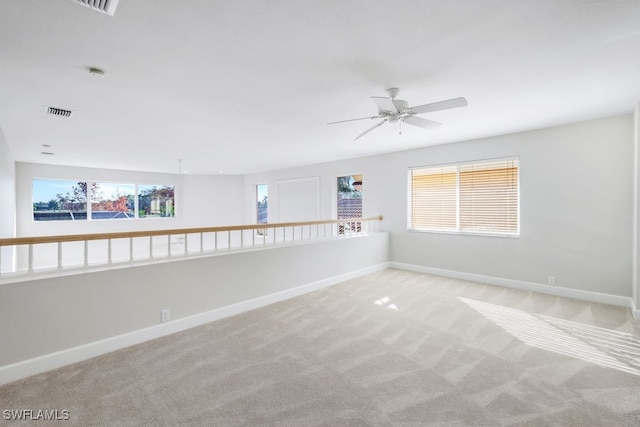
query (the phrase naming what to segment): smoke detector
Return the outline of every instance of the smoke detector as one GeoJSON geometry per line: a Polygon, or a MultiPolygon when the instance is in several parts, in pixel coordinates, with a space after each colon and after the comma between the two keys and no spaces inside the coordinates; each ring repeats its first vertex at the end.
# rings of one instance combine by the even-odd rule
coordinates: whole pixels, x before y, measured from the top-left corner
{"type": "Polygon", "coordinates": [[[112,16],[114,15],[117,5],[119,0],[70,0],[72,1],[96,11],[112,16]]]}

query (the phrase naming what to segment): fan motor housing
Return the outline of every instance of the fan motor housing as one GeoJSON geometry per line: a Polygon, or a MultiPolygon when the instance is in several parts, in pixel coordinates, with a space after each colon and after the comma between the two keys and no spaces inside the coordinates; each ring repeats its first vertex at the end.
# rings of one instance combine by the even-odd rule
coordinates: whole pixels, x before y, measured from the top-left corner
{"type": "Polygon", "coordinates": [[[392,99],[392,101],[399,113],[400,112],[408,108],[408,102],[404,100],[396,99],[392,99]]]}

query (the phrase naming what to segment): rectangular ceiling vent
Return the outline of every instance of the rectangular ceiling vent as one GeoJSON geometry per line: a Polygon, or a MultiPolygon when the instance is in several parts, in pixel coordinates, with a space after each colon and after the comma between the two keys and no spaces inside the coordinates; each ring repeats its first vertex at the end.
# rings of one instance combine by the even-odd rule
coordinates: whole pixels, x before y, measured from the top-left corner
{"type": "Polygon", "coordinates": [[[73,111],[49,106],[45,106],[45,111],[47,114],[62,117],[71,117],[73,113],[73,111]]]}
{"type": "Polygon", "coordinates": [[[119,0],[70,0],[75,2],[91,9],[108,15],[113,16],[119,0]]]}

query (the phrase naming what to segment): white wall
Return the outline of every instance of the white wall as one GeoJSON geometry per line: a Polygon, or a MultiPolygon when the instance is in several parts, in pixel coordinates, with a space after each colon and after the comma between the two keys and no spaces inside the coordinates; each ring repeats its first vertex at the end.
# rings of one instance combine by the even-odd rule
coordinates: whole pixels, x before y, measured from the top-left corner
{"type": "Polygon", "coordinates": [[[324,287],[370,271],[378,266],[384,267],[388,259],[388,236],[384,233],[346,239],[336,239],[285,245],[279,247],[185,259],[169,262],[46,278],[37,278],[0,285],[0,384],[34,373],[147,339],[171,329],[171,324],[161,324],[161,310],[170,309],[171,320],[194,326],[192,317],[227,307],[236,313],[324,287]]]}
{"type": "Polygon", "coordinates": [[[181,190],[183,205],[181,218],[183,227],[202,227],[236,225],[244,224],[244,207],[246,202],[244,198],[243,176],[197,176],[183,175],[181,190]]]}
{"type": "Polygon", "coordinates": [[[638,103],[635,110],[634,117],[634,130],[633,143],[634,147],[633,160],[634,164],[633,175],[633,211],[632,264],[632,296],[634,315],[635,318],[640,318],[640,224],[640,173],[639,169],[640,161],[640,103],[638,103]]]}
{"type": "MultiPolygon", "coordinates": [[[[316,176],[320,178],[321,218],[335,217],[335,181],[338,176],[353,173],[363,173],[363,207],[365,216],[383,214],[382,229],[390,232],[390,259],[394,262],[547,285],[548,276],[555,276],[556,286],[627,297],[632,297],[631,273],[633,170],[633,115],[625,115],[576,124],[382,155],[245,176],[245,193],[253,194],[253,186],[258,183],[268,183],[270,190],[278,180],[316,176]],[[457,162],[520,155],[521,234],[519,238],[488,237],[448,234],[407,232],[407,169],[412,166],[457,162]]],[[[277,203],[277,194],[270,194],[270,205],[277,203]]],[[[245,210],[246,218],[251,218],[253,206],[245,210]]]]}
{"type": "Polygon", "coordinates": [[[311,221],[320,219],[319,188],[319,180],[317,176],[308,178],[279,181],[274,189],[277,196],[274,200],[275,209],[271,212],[275,212],[279,222],[311,221]]]}
{"type": "Polygon", "coordinates": [[[2,208],[0,218],[0,237],[14,237],[15,231],[15,163],[11,152],[1,129],[0,130],[0,205],[2,208]]]}
{"type": "MultiPolygon", "coordinates": [[[[245,220],[250,223],[255,222],[255,185],[260,184],[267,184],[269,192],[269,222],[283,222],[280,217],[278,206],[278,183],[292,180],[305,181],[311,179],[319,181],[319,190],[318,194],[320,219],[335,219],[337,207],[337,178],[341,176],[363,174],[363,217],[384,214],[388,207],[381,192],[384,186],[386,168],[384,156],[358,158],[321,164],[309,165],[301,167],[255,174],[244,176],[246,201],[251,199],[254,203],[247,203],[245,207],[245,220]]],[[[295,216],[295,212],[286,212],[285,219],[295,216]]],[[[305,215],[306,207],[301,207],[300,211],[301,215],[305,215]]]]}
{"type": "Polygon", "coordinates": [[[17,216],[17,235],[22,236],[39,236],[61,234],[73,234],[107,232],[222,225],[242,224],[244,212],[243,185],[243,177],[223,176],[196,176],[88,168],[48,165],[17,162],[16,166],[17,216]],[[32,180],[37,178],[117,182],[143,184],[164,184],[176,186],[176,218],[167,218],[128,220],[72,221],[33,221],[32,212],[32,180]]]}
{"type": "MultiPolygon", "coordinates": [[[[3,133],[0,128],[0,238],[7,238],[15,236],[15,163],[3,133]]],[[[13,260],[13,249],[6,247],[0,248],[0,269],[3,271],[10,271],[13,260]]]]}

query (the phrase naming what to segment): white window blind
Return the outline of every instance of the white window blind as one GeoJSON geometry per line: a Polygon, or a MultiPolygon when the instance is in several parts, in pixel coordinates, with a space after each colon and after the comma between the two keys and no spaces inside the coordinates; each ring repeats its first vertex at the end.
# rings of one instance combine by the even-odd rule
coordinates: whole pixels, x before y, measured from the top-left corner
{"type": "Polygon", "coordinates": [[[442,230],[457,230],[457,166],[440,166],[421,169],[412,169],[411,174],[411,196],[412,228],[419,229],[442,230]]]}
{"type": "Polygon", "coordinates": [[[411,229],[420,230],[517,235],[519,231],[519,222],[518,218],[519,208],[519,160],[515,158],[507,158],[451,165],[417,168],[410,170],[411,199],[410,208],[411,229]]]}

